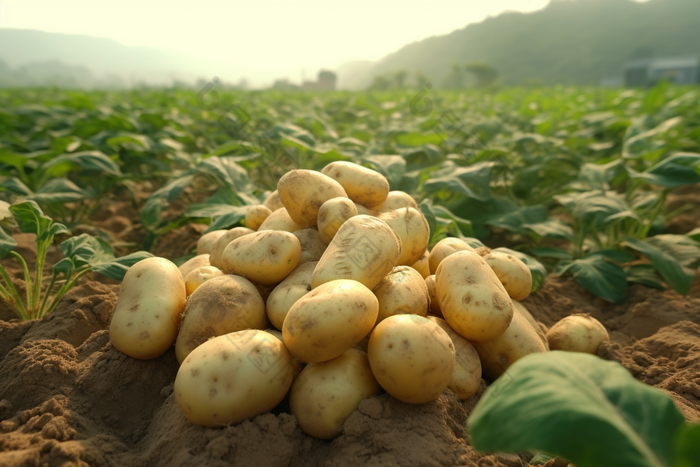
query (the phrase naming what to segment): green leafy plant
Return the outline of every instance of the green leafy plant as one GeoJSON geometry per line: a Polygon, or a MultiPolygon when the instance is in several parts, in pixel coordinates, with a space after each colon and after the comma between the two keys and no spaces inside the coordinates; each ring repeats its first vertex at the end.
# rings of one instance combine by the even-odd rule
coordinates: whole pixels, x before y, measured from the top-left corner
{"type": "Polygon", "coordinates": [[[480,451],[508,451],[512,452],[537,451],[566,458],[578,467],[685,467],[699,464],[698,445],[700,438],[700,425],[686,425],[684,418],[666,394],[634,379],[626,369],[617,363],[605,361],[595,356],[579,353],[554,351],[549,353],[528,355],[514,364],[485,392],[468,419],[467,425],[473,445],[480,451]]]}
{"type": "Polygon", "coordinates": [[[46,216],[34,201],[28,201],[9,206],[9,212],[14,219],[20,231],[36,235],[36,264],[34,274],[30,274],[28,263],[23,256],[14,250],[18,243],[0,227],[0,258],[12,256],[22,268],[27,298],[23,300],[4,267],[0,264],[0,295],[16,313],[19,318],[24,320],[41,318],[54,310],[63,297],[78,281],[82,277],[91,272],[97,272],[120,281],[130,266],[151,255],[146,252],[137,252],[116,259],[110,246],[101,239],[85,234],[67,239],[59,245],[64,257],[55,264],[47,287],[43,289],[44,275],[44,267],[47,255],[55,237],[69,234],[68,229],[62,224],[54,222],[50,217],[46,216]]]}

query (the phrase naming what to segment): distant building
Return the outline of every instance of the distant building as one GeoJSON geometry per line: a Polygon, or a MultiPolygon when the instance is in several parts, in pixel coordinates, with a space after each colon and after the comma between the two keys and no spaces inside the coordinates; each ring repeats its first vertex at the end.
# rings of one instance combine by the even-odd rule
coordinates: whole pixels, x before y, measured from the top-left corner
{"type": "Polygon", "coordinates": [[[665,58],[653,58],[632,60],[626,63],[624,74],[624,82],[627,87],[640,87],[653,86],[657,83],[663,80],[676,84],[695,84],[700,83],[700,59],[697,57],[669,57],[665,58]]]}

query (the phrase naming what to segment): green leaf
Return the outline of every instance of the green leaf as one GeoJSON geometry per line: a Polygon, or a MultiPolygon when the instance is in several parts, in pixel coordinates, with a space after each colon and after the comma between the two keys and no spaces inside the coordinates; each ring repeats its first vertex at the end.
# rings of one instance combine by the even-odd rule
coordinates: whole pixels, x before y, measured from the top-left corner
{"type": "Polygon", "coordinates": [[[665,290],[665,287],[663,283],[663,279],[658,275],[654,266],[650,264],[637,264],[625,268],[625,272],[627,277],[628,282],[635,283],[660,290],[665,290]]]}
{"type": "Polygon", "coordinates": [[[493,251],[500,252],[514,256],[522,261],[527,266],[531,273],[532,277],[532,287],[531,291],[533,292],[541,288],[544,284],[547,274],[546,268],[538,261],[534,258],[524,253],[504,247],[500,247],[492,250],[493,251]]]}
{"type": "Polygon", "coordinates": [[[76,164],[86,170],[91,170],[103,172],[115,176],[121,176],[122,174],[117,164],[111,159],[100,151],[85,151],[76,153],[60,155],[45,163],[44,168],[49,168],[58,166],[62,164],[76,164]]]}
{"type": "Polygon", "coordinates": [[[676,187],[700,183],[700,174],[695,170],[700,164],[700,154],[684,153],[677,153],[665,159],[653,166],[643,172],[637,172],[628,168],[631,178],[642,179],[649,183],[666,187],[676,187]]]}
{"type": "Polygon", "coordinates": [[[572,261],[565,261],[558,266],[556,272],[558,275],[569,274],[575,279],[578,284],[596,296],[613,303],[621,303],[626,299],[627,293],[627,279],[624,270],[619,266],[605,259],[604,256],[596,254],[572,261]]]}
{"type": "Polygon", "coordinates": [[[406,161],[402,156],[396,155],[373,155],[365,158],[364,161],[373,169],[379,172],[386,177],[390,184],[391,189],[395,190],[397,189],[406,170],[406,161]]]}
{"type": "Polygon", "coordinates": [[[686,235],[694,240],[698,242],[700,242],[700,228],[696,228],[687,234],[686,235]]]}
{"type": "Polygon", "coordinates": [[[38,237],[47,232],[52,223],[52,219],[45,215],[35,201],[27,201],[13,205],[8,208],[17,222],[20,229],[23,233],[33,233],[38,237]]]}
{"type": "Polygon", "coordinates": [[[134,253],[107,261],[91,262],[90,266],[92,271],[97,272],[115,280],[121,281],[128,270],[132,266],[138,262],[153,256],[151,253],[144,251],[139,251],[134,253]]]}
{"type": "Polygon", "coordinates": [[[4,258],[12,251],[13,251],[17,244],[16,240],[10,235],[6,233],[4,229],[0,228],[0,258],[4,258]]]}
{"type": "Polygon", "coordinates": [[[547,221],[547,210],[545,206],[541,205],[523,207],[487,221],[486,224],[495,227],[515,232],[524,232],[524,225],[533,225],[547,221]]]}
{"type": "Polygon", "coordinates": [[[700,245],[689,237],[681,235],[659,235],[641,240],[629,238],[625,239],[625,243],[631,248],[639,252],[649,260],[664,279],[677,293],[687,296],[695,276],[695,270],[700,264],[700,245]]]}
{"type": "Polygon", "coordinates": [[[616,362],[609,362],[592,355],[572,352],[553,351],[531,354],[517,361],[485,392],[468,419],[468,428],[473,446],[480,451],[500,451],[519,452],[535,450],[566,458],[579,467],[672,467],[674,437],[684,424],[684,419],[668,395],[634,379],[626,369],[616,362]]]}
{"type": "Polygon", "coordinates": [[[33,193],[31,189],[25,185],[22,181],[15,177],[13,177],[3,181],[1,186],[4,187],[7,191],[16,195],[27,197],[33,195],[33,193]]]}
{"type": "Polygon", "coordinates": [[[29,197],[39,203],[53,204],[71,202],[82,200],[89,197],[89,193],[79,187],[71,181],[65,178],[55,178],[50,180],[42,187],[29,197]]]}
{"type": "Polygon", "coordinates": [[[112,249],[103,239],[84,234],[71,238],[61,243],[60,247],[65,258],[54,266],[55,272],[70,272],[71,270],[87,266],[94,271],[116,280],[122,280],[124,275],[132,265],[146,258],[154,256],[151,253],[140,251],[116,259],[112,249]]]}
{"type": "Polygon", "coordinates": [[[435,177],[426,181],[423,188],[428,194],[443,191],[450,194],[458,194],[481,201],[487,201],[490,197],[490,177],[494,162],[482,162],[470,165],[469,167],[460,167],[449,161],[444,163],[444,168],[434,173],[435,177]]]}
{"type": "Polygon", "coordinates": [[[565,260],[572,260],[575,258],[567,251],[562,249],[556,248],[537,248],[529,250],[529,251],[536,256],[542,257],[546,257],[565,260]]]}
{"type": "Polygon", "coordinates": [[[201,218],[210,218],[211,222],[209,227],[204,233],[232,227],[243,219],[249,209],[249,206],[235,206],[224,204],[195,204],[187,207],[184,214],[186,217],[201,218]]]}
{"type": "Polygon", "coordinates": [[[679,431],[675,439],[675,462],[674,467],[697,467],[700,463],[700,422],[693,425],[687,425],[679,431]]]}

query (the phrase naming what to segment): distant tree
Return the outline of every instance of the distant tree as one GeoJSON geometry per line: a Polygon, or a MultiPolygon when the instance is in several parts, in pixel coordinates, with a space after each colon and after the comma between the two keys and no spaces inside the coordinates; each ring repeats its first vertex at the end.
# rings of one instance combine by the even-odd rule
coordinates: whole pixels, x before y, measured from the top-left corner
{"type": "Polygon", "coordinates": [[[487,63],[472,63],[465,65],[464,69],[467,73],[471,73],[476,80],[476,85],[479,87],[487,87],[495,83],[498,77],[498,72],[493,66],[487,63]]]}
{"type": "Polygon", "coordinates": [[[378,75],[374,77],[373,81],[368,89],[380,90],[384,90],[391,89],[393,84],[393,80],[388,75],[384,74],[382,75],[378,75]]]}
{"type": "Polygon", "coordinates": [[[402,89],[405,87],[407,76],[408,78],[408,72],[405,70],[399,70],[394,73],[393,76],[394,87],[397,89],[402,89]]]}
{"type": "Polygon", "coordinates": [[[429,82],[430,82],[429,78],[422,72],[420,71],[416,71],[414,75],[415,82],[417,87],[420,88],[426,87],[429,82]]]}
{"type": "Polygon", "coordinates": [[[453,64],[447,77],[444,79],[442,84],[444,88],[451,89],[461,89],[465,87],[466,83],[466,78],[464,70],[462,66],[458,64],[453,64]]]}

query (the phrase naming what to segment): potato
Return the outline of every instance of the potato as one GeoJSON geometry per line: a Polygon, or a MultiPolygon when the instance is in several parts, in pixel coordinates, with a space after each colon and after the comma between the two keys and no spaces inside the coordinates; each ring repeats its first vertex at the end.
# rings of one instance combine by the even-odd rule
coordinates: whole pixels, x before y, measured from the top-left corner
{"type": "Polygon", "coordinates": [[[318,212],[318,230],[324,243],[330,243],[340,227],[346,220],[359,214],[358,213],[354,203],[347,198],[340,197],[331,199],[323,203],[318,212]]]}
{"type": "Polygon", "coordinates": [[[456,332],[471,341],[485,341],[495,339],[506,331],[514,314],[514,309],[508,294],[496,275],[480,255],[471,251],[459,251],[445,258],[440,264],[436,272],[436,291],[441,310],[445,319],[456,332]]]}
{"type": "Polygon", "coordinates": [[[192,423],[212,427],[236,424],[271,410],[285,397],[293,381],[293,364],[290,354],[279,340],[266,332],[258,330],[245,330],[217,337],[206,342],[190,353],[179,368],[174,385],[175,399],[187,419],[192,423]]]}
{"type": "Polygon", "coordinates": [[[378,310],[378,301],[372,292],[359,282],[350,280],[336,280],[321,285],[302,297],[294,303],[285,318],[282,329],[284,342],[291,354],[303,362],[316,362],[327,361],[337,357],[357,343],[369,333],[376,321],[378,310]]]}
{"type": "Polygon", "coordinates": [[[355,202],[370,208],[381,205],[386,200],[390,189],[388,180],[380,173],[351,162],[339,161],[328,164],[322,171],[322,173],[336,180],[344,189],[351,200],[355,202]]]}
{"type": "Polygon", "coordinates": [[[293,233],[299,241],[301,246],[301,254],[299,262],[299,265],[311,262],[317,262],[321,257],[325,251],[328,245],[322,239],[320,234],[316,229],[310,228],[294,231],[293,233]]]}
{"type": "Polygon", "coordinates": [[[236,227],[228,231],[218,239],[215,243],[209,260],[212,266],[223,269],[223,253],[228,244],[234,240],[245,235],[251,234],[255,232],[254,230],[244,227],[236,227]]]}
{"type": "Polygon", "coordinates": [[[393,397],[406,403],[419,404],[437,399],[452,380],[455,363],[455,351],[454,346],[447,333],[436,324],[424,317],[413,315],[394,315],[379,323],[370,336],[368,348],[368,355],[372,371],[380,385],[393,397]]]}
{"type": "Polygon", "coordinates": [[[312,281],[312,288],[336,279],[350,279],[359,281],[371,290],[375,288],[381,280],[394,266],[401,253],[401,241],[397,234],[383,221],[377,218],[369,216],[355,216],[346,221],[341,227],[319,261],[313,274],[312,281]]]}
{"type": "Polygon", "coordinates": [[[225,230],[216,230],[204,234],[197,242],[197,248],[196,246],[197,255],[210,254],[215,243],[218,239],[228,231],[225,230]]]}
{"type": "Polygon", "coordinates": [[[482,257],[486,261],[496,274],[511,298],[514,300],[522,300],[528,297],[532,288],[532,276],[528,267],[519,259],[512,255],[503,252],[495,251],[491,251],[482,257]]]}
{"type": "MultiPolygon", "coordinates": [[[[306,365],[294,357],[292,357],[293,374],[293,378],[296,379],[299,375],[305,366],[306,365]]],[[[283,337],[281,331],[275,329],[269,328],[264,331],[276,337],[279,341],[283,343],[283,337]]]]}
{"type": "Polygon", "coordinates": [[[290,393],[290,411],[296,417],[299,427],[310,436],[321,439],[331,439],[340,435],[344,422],[357,408],[363,399],[382,392],[381,386],[377,382],[371,370],[366,353],[352,348],[330,361],[308,364],[293,384],[290,393]]]}
{"type": "Polygon", "coordinates": [[[165,258],[151,257],[138,262],[132,266],[125,275],[120,287],[118,299],[109,328],[110,341],[115,348],[125,354],[138,359],[150,359],[158,357],[170,348],[175,341],[180,323],[180,314],[186,302],[186,290],[183,277],[176,265],[165,258]]]}
{"type": "Polygon", "coordinates": [[[308,170],[297,169],[288,172],[279,179],[278,186],[279,196],[290,216],[295,222],[303,227],[316,226],[319,208],[327,200],[338,197],[347,197],[345,190],[337,181],[319,172],[308,170]]]}
{"type": "Polygon", "coordinates": [[[430,237],[430,231],[427,221],[421,212],[411,207],[407,207],[381,214],[378,217],[389,225],[400,237],[402,246],[402,253],[397,261],[397,265],[410,265],[418,261],[428,245],[430,237]]]}
{"type": "Polygon", "coordinates": [[[281,330],[286,316],[292,306],[302,297],[311,291],[311,279],[313,271],[317,263],[315,262],[309,262],[299,266],[282,281],[269,295],[266,306],[268,317],[274,327],[281,330]]]}
{"type": "Polygon", "coordinates": [[[359,216],[360,215],[372,215],[372,213],[370,209],[358,203],[354,203],[359,216]]]}
{"type": "Polygon", "coordinates": [[[471,342],[480,356],[484,374],[493,381],[499,377],[517,360],[531,353],[547,351],[538,334],[524,315],[516,311],[513,316],[510,324],[505,332],[493,340],[479,342],[475,341],[471,342]]]}
{"type": "Polygon", "coordinates": [[[245,219],[245,226],[253,230],[257,230],[260,226],[273,212],[267,207],[263,205],[257,205],[251,207],[246,214],[245,219]]]}
{"type": "Polygon", "coordinates": [[[549,330],[546,335],[551,350],[557,350],[597,354],[598,348],[602,342],[610,340],[607,330],[599,321],[587,314],[574,314],[564,318],[552,326],[549,330]]]}
{"type": "Polygon", "coordinates": [[[179,266],[179,269],[183,278],[187,276],[191,271],[202,266],[210,266],[210,254],[203,254],[195,256],[179,266]]]}
{"type": "Polygon", "coordinates": [[[407,207],[411,207],[418,210],[418,206],[415,200],[408,194],[402,191],[390,191],[385,201],[381,205],[374,207],[372,211],[374,215],[379,215],[379,214],[396,210],[407,207]]]}
{"type": "Polygon", "coordinates": [[[429,253],[427,249],[425,249],[417,261],[410,266],[422,275],[424,279],[431,275],[429,267],[429,253]]]}
{"type": "Polygon", "coordinates": [[[548,341],[546,336],[547,328],[541,323],[537,322],[527,308],[518,301],[512,300],[514,306],[514,310],[518,312],[524,316],[537,334],[548,352],[550,350],[548,341]]]}
{"type": "Polygon", "coordinates": [[[304,228],[293,220],[285,208],[282,208],[272,212],[259,227],[257,231],[272,230],[277,230],[286,231],[292,233],[304,228]]]}
{"type": "Polygon", "coordinates": [[[436,244],[430,252],[429,257],[429,269],[431,274],[435,274],[440,263],[443,260],[450,255],[458,251],[475,251],[472,247],[464,241],[458,238],[452,237],[444,238],[436,244]]]}
{"type": "Polygon", "coordinates": [[[264,207],[265,206],[273,212],[284,207],[281,201],[279,195],[279,191],[275,190],[267,196],[267,197],[263,203],[264,207]]]}
{"type": "Polygon", "coordinates": [[[261,231],[240,237],[232,241],[225,249],[223,255],[223,269],[226,274],[236,274],[244,277],[258,284],[265,285],[271,285],[280,282],[290,274],[296,267],[300,259],[301,249],[299,240],[292,233],[281,231],[261,231]]]}
{"type": "Polygon", "coordinates": [[[435,317],[428,317],[428,319],[440,326],[449,336],[455,348],[455,365],[453,374],[450,382],[448,388],[454,392],[461,401],[467,399],[476,393],[481,382],[482,376],[482,367],[479,355],[473,345],[453,330],[445,320],[435,317]]]}
{"type": "Polygon", "coordinates": [[[176,342],[175,350],[178,361],[182,362],[190,352],[210,338],[245,329],[266,329],[269,325],[264,302],[254,285],[243,277],[232,275],[225,275],[211,279],[203,284],[189,297],[183,311],[180,329],[176,342]]]}
{"type": "Polygon", "coordinates": [[[418,272],[407,266],[397,266],[388,274],[381,281],[373,291],[378,300],[379,310],[376,324],[391,316],[399,314],[413,314],[423,316],[427,315],[429,304],[429,294],[425,281],[418,272]]]}
{"type": "Polygon", "coordinates": [[[435,275],[431,275],[424,279],[428,290],[430,302],[429,309],[429,313],[438,317],[442,318],[443,316],[437,296],[436,288],[435,275]]]}
{"type": "Polygon", "coordinates": [[[221,270],[213,266],[202,266],[191,271],[184,279],[186,288],[187,296],[189,296],[201,285],[208,280],[223,275],[221,270]]]}

